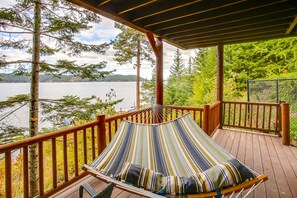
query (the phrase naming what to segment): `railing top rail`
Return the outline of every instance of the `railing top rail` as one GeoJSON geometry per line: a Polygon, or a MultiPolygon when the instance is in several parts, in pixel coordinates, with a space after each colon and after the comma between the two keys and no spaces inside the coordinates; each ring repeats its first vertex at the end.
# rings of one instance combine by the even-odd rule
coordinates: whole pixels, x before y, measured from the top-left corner
{"type": "Polygon", "coordinates": [[[216,101],[216,102],[210,105],[210,109],[212,109],[221,103],[220,101],[216,101]]]}
{"type": "Polygon", "coordinates": [[[55,132],[43,134],[34,137],[30,137],[25,139],[10,143],[4,144],[5,145],[0,145],[0,154],[27,146],[44,141],[58,137],[65,135],[66,135],[73,132],[82,130],[86,128],[92,127],[98,125],[98,121],[96,120],[84,124],[80,124],[82,125],[75,126],[68,128],[62,129],[55,132]]]}
{"type": "Polygon", "coordinates": [[[274,103],[260,102],[248,102],[234,101],[223,101],[223,103],[227,103],[242,104],[248,104],[257,105],[261,105],[276,106],[280,106],[280,103],[274,103]]]}
{"type": "Polygon", "coordinates": [[[184,106],[178,106],[164,105],[163,107],[167,108],[184,110],[192,110],[199,111],[203,111],[203,108],[199,107],[184,106]]]}

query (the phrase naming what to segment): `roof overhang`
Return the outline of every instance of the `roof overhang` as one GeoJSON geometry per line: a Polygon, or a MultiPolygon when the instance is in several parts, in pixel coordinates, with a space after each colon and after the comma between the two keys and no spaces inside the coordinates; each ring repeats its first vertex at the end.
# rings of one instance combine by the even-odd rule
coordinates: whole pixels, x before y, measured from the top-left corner
{"type": "Polygon", "coordinates": [[[145,33],[150,31],[156,36],[160,37],[167,42],[183,49],[189,49],[207,47],[219,45],[231,44],[288,37],[297,36],[297,0],[69,0],[73,3],[86,8],[106,17],[121,23],[145,33]]]}

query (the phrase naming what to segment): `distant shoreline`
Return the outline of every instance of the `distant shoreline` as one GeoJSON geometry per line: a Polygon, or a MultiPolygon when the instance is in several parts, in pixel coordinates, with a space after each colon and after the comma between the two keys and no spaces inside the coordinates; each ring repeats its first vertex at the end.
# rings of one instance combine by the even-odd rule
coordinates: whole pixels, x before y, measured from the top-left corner
{"type": "MultiPolygon", "coordinates": [[[[110,75],[105,78],[97,80],[81,79],[77,77],[69,75],[64,75],[60,77],[56,77],[45,75],[41,74],[43,75],[40,75],[40,83],[62,83],[89,82],[136,82],[136,75],[124,75],[118,74],[110,75]]],[[[26,76],[18,76],[11,74],[2,74],[4,73],[0,74],[0,79],[1,77],[0,83],[30,83],[30,77],[26,76]]],[[[140,81],[145,81],[147,80],[141,77],[140,76],[140,81]]]]}

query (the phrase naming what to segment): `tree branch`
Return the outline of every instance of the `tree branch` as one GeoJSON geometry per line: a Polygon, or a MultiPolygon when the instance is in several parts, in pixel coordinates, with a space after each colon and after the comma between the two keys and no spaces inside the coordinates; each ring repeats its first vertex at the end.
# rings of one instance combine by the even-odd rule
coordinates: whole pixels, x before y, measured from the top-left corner
{"type": "Polygon", "coordinates": [[[32,34],[32,32],[16,32],[2,31],[0,29],[0,33],[14,34],[32,34]]]}
{"type": "Polygon", "coordinates": [[[32,33],[33,33],[33,30],[26,28],[16,25],[7,23],[3,23],[0,25],[5,25],[17,28],[28,31],[32,33]]]}
{"type": "Polygon", "coordinates": [[[23,107],[29,103],[27,101],[26,103],[15,109],[10,112],[4,116],[5,117],[0,118],[0,122],[15,112],[23,107]]]}
{"type": "Polygon", "coordinates": [[[32,63],[32,61],[22,60],[18,60],[16,61],[2,62],[0,60],[0,64],[17,64],[28,63],[32,63]]]}

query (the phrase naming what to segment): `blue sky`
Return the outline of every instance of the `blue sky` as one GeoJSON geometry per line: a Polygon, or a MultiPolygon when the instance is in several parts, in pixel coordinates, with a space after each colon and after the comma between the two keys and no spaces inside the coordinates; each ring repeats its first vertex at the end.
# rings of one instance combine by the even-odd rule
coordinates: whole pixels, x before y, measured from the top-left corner
{"type": "MultiPolygon", "coordinates": [[[[94,53],[83,54],[79,57],[68,57],[63,54],[57,54],[56,56],[46,57],[46,60],[54,62],[58,59],[55,57],[59,56],[59,58],[65,58],[75,60],[79,63],[95,63],[99,61],[107,61],[107,70],[112,70],[116,69],[115,74],[122,74],[126,75],[131,74],[136,74],[136,72],[133,68],[134,62],[133,64],[121,66],[113,60],[115,51],[112,47],[103,55],[98,55],[94,53]]],[[[116,37],[116,36],[120,31],[114,27],[114,21],[108,19],[102,16],[102,21],[99,25],[93,24],[93,29],[83,32],[76,37],[83,42],[100,44],[104,42],[108,42],[116,37]]],[[[164,42],[164,78],[166,79],[169,75],[169,69],[173,62],[174,55],[176,47],[170,45],[164,42]]],[[[141,77],[150,79],[152,70],[151,64],[147,62],[143,62],[141,66],[141,77]]],[[[194,50],[181,50],[181,51],[185,66],[187,64],[190,56],[194,56],[194,50]]],[[[15,59],[15,50],[11,50],[1,51],[0,49],[0,54],[5,54],[8,60],[11,60],[15,59]]],[[[1,0],[0,7],[6,7],[12,4],[15,1],[9,0],[1,0]]],[[[18,59],[29,59],[30,57],[27,53],[22,52],[18,52],[18,59]]]]}

